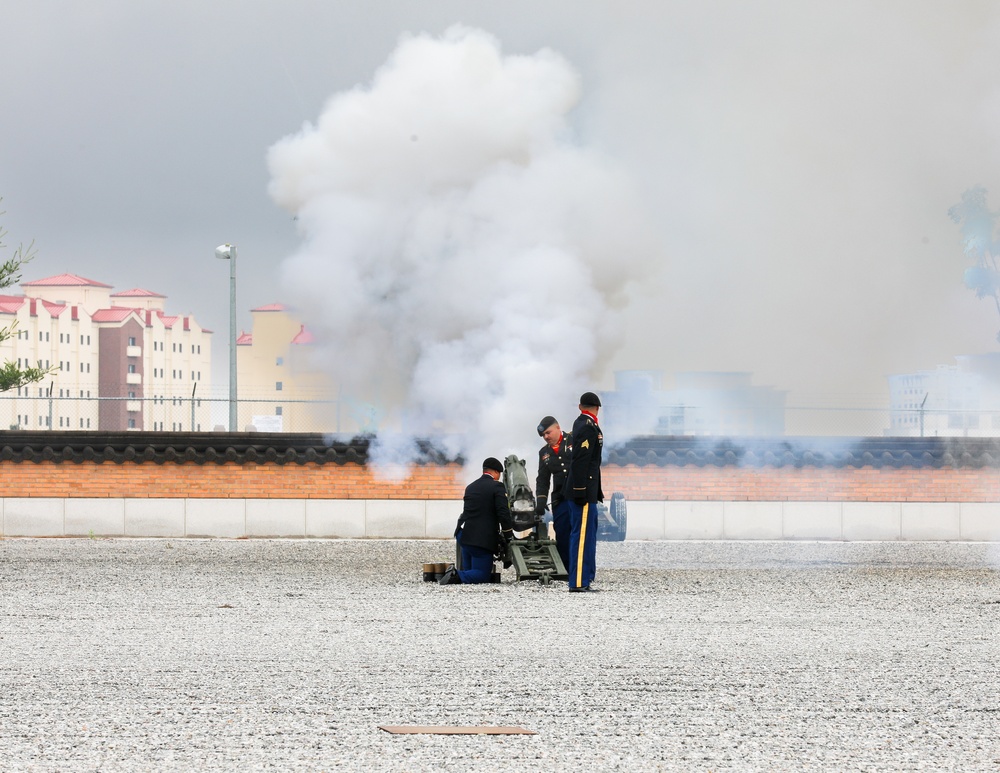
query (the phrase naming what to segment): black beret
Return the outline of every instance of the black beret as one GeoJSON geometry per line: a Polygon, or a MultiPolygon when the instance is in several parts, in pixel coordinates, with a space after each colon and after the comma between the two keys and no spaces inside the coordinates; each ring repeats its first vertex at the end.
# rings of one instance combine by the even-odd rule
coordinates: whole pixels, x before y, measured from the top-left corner
{"type": "Polygon", "coordinates": [[[539,423],[537,427],[538,436],[542,436],[545,430],[551,426],[556,423],[556,419],[552,416],[545,416],[539,423]]]}
{"type": "Polygon", "coordinates": [[[490,456],[489,458],[485,459],[483,463],[483,469],[486,470],[488,469],[493,470],[499,473],[503,473],[503,466],[499,460],[490,456]]]}
{"type": "Polygon", "coordinates": [[[580,405],[601,407],[601,402],[598,396],[592,392],[584,392],[580,398],[580,405]]]}

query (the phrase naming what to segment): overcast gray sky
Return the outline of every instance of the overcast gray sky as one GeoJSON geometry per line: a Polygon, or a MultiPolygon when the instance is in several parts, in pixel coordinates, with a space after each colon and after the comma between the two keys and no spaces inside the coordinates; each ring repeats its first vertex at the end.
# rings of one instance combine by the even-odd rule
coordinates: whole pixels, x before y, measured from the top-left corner
{"type": "Polygon", "coordinates": [[[880,399],[886,374],[949,364],[953,355],[995,350],[1000,316],[962,286],[963,245],[946,212],[971,185],[984,185],[1000,209],[1000,3],[984,2],[625,1],[448,2],[171,0],[0,1],[0,190],[10,242],[35,240],[39,254],[26,279],[72,271],[123,288],[142,287],[169,295],[168,308],[215,330],[216,379],[224,376],[228,312],[228,269],[212,257],[215,246],[229,240],[239,245],[239,321],[247,327],[250,307],[281,300],[281,265],[300,245],[294,221],[268,195],[267,151],[275,142],[316,120],[331,95],[370,82],[405,32],[439,34],[458,21],[497,37],[505,53],[533,54],[545,46],[561,54],[580,74],[582,98],[572,117],[576,140],[615,159],[635,180],[658,238],[653,275],[626,315],[630,337],[604,368],[745,370],[805,401],[880,399]]]}

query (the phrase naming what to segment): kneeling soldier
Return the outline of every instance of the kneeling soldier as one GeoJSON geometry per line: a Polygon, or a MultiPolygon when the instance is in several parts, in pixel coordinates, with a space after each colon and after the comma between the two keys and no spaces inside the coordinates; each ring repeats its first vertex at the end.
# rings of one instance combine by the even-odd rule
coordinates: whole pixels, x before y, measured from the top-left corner
{"type": "Polygon", "coordinates": [[[503,471],[501,461],[491,457],[483,461],[483,475],[465,488],[463,512],[459,519],[455,534],[461,550],[462,570],[450,569],[438,580],[441,585],[464,583],[469,584],[489,582],[492,574],[494,556],[503,540],[509,540],[512,536],[513,524],[504,485],[499,480],[503,471]]]}

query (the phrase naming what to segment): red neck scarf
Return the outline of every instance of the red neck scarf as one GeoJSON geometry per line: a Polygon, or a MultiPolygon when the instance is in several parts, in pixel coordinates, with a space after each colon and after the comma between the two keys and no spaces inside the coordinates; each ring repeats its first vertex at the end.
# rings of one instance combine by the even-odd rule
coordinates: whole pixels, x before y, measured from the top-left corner
{"type": "Polygon", "coordinates": [[[585,410],[581,410],[582,414],[589,416],[594,422],[596,424],[598,424],[598,417],[595,415],[585,410]]]}

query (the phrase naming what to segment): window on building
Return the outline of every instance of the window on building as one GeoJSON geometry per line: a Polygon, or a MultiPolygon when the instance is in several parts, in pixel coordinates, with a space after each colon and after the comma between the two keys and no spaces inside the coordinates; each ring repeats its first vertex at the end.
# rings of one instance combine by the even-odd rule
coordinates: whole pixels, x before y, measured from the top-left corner
{"type": "Polygon", "coordinates": [[[135,364],[129,364],[128,367],[128,373],[136,373],[136,368],[135,364]]]}
{"type": "Polygon", "coordinates": [[[282,391],[283,387],[283,385],[281,381],[277,381],[279,382],[276,382],[276,391],[282,391]]]}
{"type": "Polygon", "coordinates": [[[275,409],[275,415],[280,416],[282,415],[283,410],[282,406],[277,406],[275,409]]]}
{"type": "Polygon", "coordinates": [[[134,399],[136,398],[136,394],[135,391],[130,390],[128,394],[128,395],[130,399],[134,399]]]}
{"type": "Polygon", "coordinates": [[[276,365],[278,366],[282,366],[283,364],[283,357],[279,356],[276,359],[276,365]]]}
{"type": "Polygon", "coordinates": [[[136,346],[136,339],[134,336],[130,336],[129,338],[128,336],[128,345],[131,346],[136,346]]]}
{"type": "Polygon", "coordinates": [[[128,428],[132,429],[136,428],[136,424],[135,419],[128,419],[128,428]]]}

